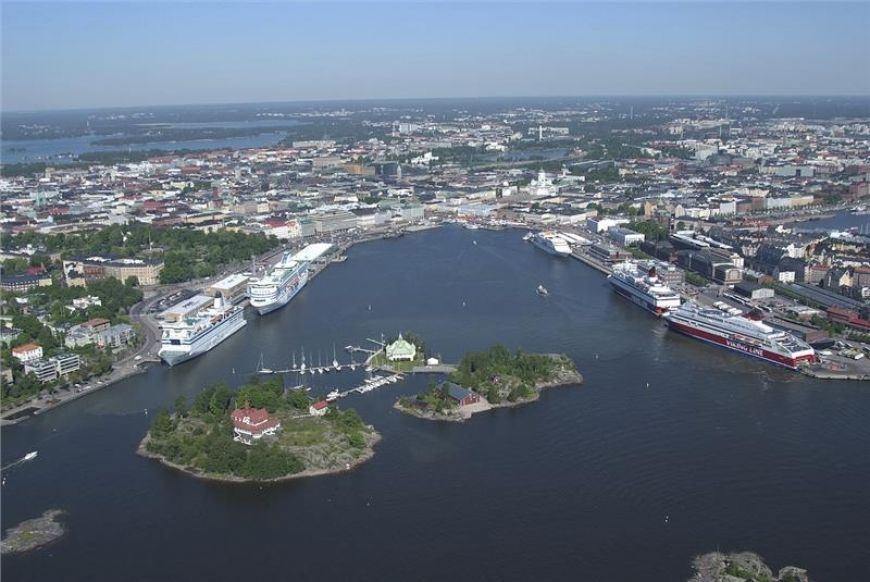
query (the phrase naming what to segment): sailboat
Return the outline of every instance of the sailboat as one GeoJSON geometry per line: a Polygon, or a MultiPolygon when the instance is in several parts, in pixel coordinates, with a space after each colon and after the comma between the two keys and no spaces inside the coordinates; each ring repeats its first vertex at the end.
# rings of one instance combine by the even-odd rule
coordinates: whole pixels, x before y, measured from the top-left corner
{"type": "Polygon", "coordinates": [[[257,372],[260,374],[272,374],[273,370],[264,367],[264,363],[263,354],[261,351],[260,358],[258,363],[257,372]]]}
{"type": "Polygon", "coordinates": [[[332,365],[335,370],[340,370],[340,368],[339,364],[337,360],[335,345],[334,343],[333,345],[333,358],[332,365]]]}
{"type": "Polygon", "coordinates": [[[306,372],[306,362],[305,357],[304,348],[303,346],[301,353],[301,360],[300,373],[304,375],[306,372]]]}
{"type": "Polygon", "coordinates": [[[324,370],[322,363],[322,355],[319,350],[318,355],[318,365],[317,372],[323,374],[324,370]]]}

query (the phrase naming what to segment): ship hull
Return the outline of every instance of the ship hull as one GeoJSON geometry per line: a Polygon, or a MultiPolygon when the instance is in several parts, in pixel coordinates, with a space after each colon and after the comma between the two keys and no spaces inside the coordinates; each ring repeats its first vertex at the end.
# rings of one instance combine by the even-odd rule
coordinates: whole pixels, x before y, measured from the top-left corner
{"type": "Polygon", "coordinates": [[[668,311],[669,308],[658,306],[653,298],[647,295],[635,291],[629,288],[620,280],[610,277],[609,280],[611,285],[616,293],[632,302],[646,311],[656,316],[661,316],[668,311]]]}
{"type": "Polygon", "coordinates": [[[561,257],[567,257],[571,254],[566,251],[559,251],[546,243],[542,242],[536,238],[531,238],[530,241],[533,245],[542,250],[554,256],[561,257]]]}
{"type": "Polygon", "coordinates": [[[280,295],[277,300],[263,305],[257,305],[252,302],[251,304],[259,315],[265,315],[281,308],[288,304],[305,286],[307,283],[307,272],[305,276],[302,280],[301,278],[301,283],[295,288],[288,287],[283,294],[280,295]]]}
{"type": "Polygon", "coordinates": [[[789,356],[781,354],[759,347],[753,346],[693,327],[684,323],[668,319],[668,326],[672,330],[695,339],[717,346],[742,355],[758,359],[790,369],[795,370],[804,362],[812,362],[816,360],[813,355],[789,356]]]}
{"type": "Polygon", "coordinates": [[[170,367],[174,366],[195,358],[211,350],[232,335],[244,327],[247,322],[242,315],[224,324],[226,326],[215,330],[194,342],[189,349],[184,350],[161,349],[158,355],[170,367]]]}

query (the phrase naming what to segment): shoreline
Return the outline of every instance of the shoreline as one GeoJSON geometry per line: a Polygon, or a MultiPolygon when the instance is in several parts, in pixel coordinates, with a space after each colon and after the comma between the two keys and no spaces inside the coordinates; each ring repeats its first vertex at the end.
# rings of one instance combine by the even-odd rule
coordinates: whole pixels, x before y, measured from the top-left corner
{"type": "Polygon", "coordinates": [[[412,407],[403,406],[400,399],[396,400],[393,405],[394,409],[405,414],[424,420],[440,422],[463,422],[478,414],[501,408],[515,408],[536,402],[540,399],[543,391],[550,388],[556,388],[572,386],[583,384],[585,380],[582,374],[576,369],[572,371],[560,371],[557,377],[544,381],[537,382],[534,386],[532,395],[523,399],[518,399],[513,402],[506,400],[496,403],[489,402],[484,396],[479,394],[482,402],[451,410],[451,414],[432,412],[424,412],[412,407]]]}
{"type": "Polygon", "coordinates": [[[162,464],[187,476],[206,481],[237,484],[248,484],[281,483],[297,479],[350,472],[374,457],[375,453],[375,447],[383,438],[380,433],[375,431],[362,454],[346,467],[337,467],[330,469],[306,469],[297,473],[269,479],[253,479],[229,475],[208,473],[167,460],[163,455],[153,453],[147,450],[146,446],[150,439],[150,431],[148,431],[137,447],[136,454],[144,458],[156,460],[162,464]]]}
{"type": "Polygon", "coordinates": [[[66,513],[59,509],[49,509],[38,517],[23,521],[5,531],[5,536],[0,543],[0,554],[5,555],[27,553],[39,549],[60,539],[66,534],[66,528],[62,522],[57,519],[66,513]]]}

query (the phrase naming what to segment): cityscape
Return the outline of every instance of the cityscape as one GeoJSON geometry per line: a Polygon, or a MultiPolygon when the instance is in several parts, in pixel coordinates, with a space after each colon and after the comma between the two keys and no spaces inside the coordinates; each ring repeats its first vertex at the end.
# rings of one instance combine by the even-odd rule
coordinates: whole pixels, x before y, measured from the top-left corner
{"type": "MultiPolygon", "coordinates": [[[[501,579],[690,580],[694,582],[858,580],[866,575],[870,360],[870,53],[864,52],[856,91],[710,92],[572,96],[372,97],[262,99],[236,103],[218,96],[202,104],[78,104],[44,106],[17,85],[26,75],[4,41],[3,90],[13,104],[0,116],[0,292],[3,574],[11,580],[231,579],[250,574],[249,558],[267,575],[312,579],[501,579]]],[[[2,28],[18,44],[19,27],[55,6],[11,8],[2,28]]],[[[634,5],[553,7],[607,19],[634,5]]],[[[833,11],[870,25],[867,6],[833,4],[833,11]]],[[[702,18],[706,8],[652,5],[637,8],[702,18]]],[[[500,23],[532,7],[492,4],[500,23]]],[[[483,4],[456,5],[471,20],[490,17],[483,4]]],[[[801,16],[810,27],[818,6],[807,4],[801,16]]],[[[313,6],[288,6],[279,13],[302,15],[313,6]]],[[[251,10],[265,18],[277,5],[251,10]]]]}

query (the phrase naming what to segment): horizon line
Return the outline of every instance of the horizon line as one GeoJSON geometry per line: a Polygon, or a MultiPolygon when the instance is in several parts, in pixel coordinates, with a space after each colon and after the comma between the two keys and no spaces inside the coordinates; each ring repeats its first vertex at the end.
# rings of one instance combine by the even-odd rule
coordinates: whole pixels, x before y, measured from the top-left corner
{"type": "Polygon", "coordinates": [[[478,96],[406,97],[328,98],[295,99],[285,100],[209,102],[164,104],[114,105],[59,108],[4,110],[0,105],[0,116],[10,114],[56,113],[116,110],[152,109],[191,107],[253,106],[304,104],[393,102],[400,101],[420,102],[429,101],[460,101],[547,99],[666,99],[671,98],[694,99],[709,98],[724,99],[757,98],[773,99],[777,98],[788,99],[824,98],[831,99],[870,99],[870,93],[840,94],[814,93],[801,94],[749,93],[718,94],[712,93],[603,94],[502,96],[498,95],[478,96]]]}

